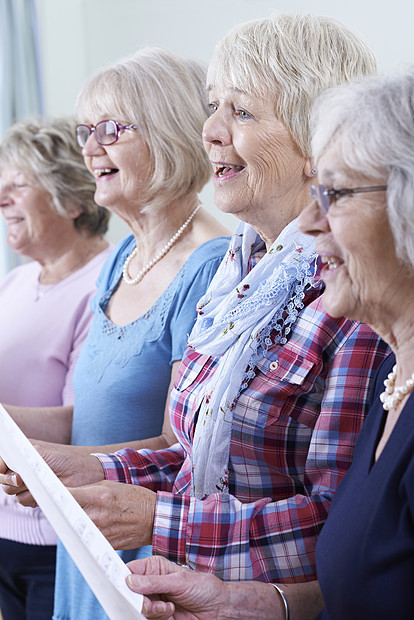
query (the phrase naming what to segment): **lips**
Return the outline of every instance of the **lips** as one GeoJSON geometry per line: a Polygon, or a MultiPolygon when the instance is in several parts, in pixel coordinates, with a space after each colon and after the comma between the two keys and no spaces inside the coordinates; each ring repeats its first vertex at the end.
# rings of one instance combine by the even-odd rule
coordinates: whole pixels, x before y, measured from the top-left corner
{"type": "Polygon", "coordinates": [[[245,167],[241,165],[236,165],[225,163],[218,163],[212,162],[215,177],[221,178],[226,177],[232,176],[236,173],[241,172],[245,167]]]}
{"type": "Polygon", "coordinates": [[[24,218],[15,216],[16,217],[6,217],[5,220],[8,225],[18,223],[24,220],[24,218]]]}
{"type": "Polygon", "coordinates": [[[338,257],[334,256],[321,256],[321,262],[324,267],[329,270],[329,271],[334,270],[341,266],[344,262],[343,260],[338,257]]]}
{"type": "Polygon", "coordinates": [[[93,173],[96,178],[99,178],[114,174],[118,172],[118,169],[112,168],[94,168],[93,173]]]}

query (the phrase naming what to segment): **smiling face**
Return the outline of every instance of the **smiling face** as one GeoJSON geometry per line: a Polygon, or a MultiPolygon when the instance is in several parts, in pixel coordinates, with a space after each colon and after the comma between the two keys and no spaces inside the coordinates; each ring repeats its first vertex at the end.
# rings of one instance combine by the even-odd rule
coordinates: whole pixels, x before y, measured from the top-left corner
{"type": "Polygon", "coordinates": [[[47,253],[49,243],[58,243],[60,231],[63,227],[69,226],[74,227],[72,221],[60,216],[54,208],[50,194],[32,178],[22,171],[13,167],[3,168],[1,176],[0,209],[7,227],[7,236],[6,241],[9,247],[18,253],[39,260],[47,253]]]}
{"type": "MultiPolygon", "coordinates": [[[[322,260],[321,274],[326,286],[323,296],[323,304],[326,311],[334,317],[344,316],[367,323],[372,326],[379,325],[383,320],[387,305],[393,298],[393,292],[402,291],[407,277],[407,271],[396,256],[394,240],[388,220],[386,204],[386,192],[370,192],[340,196],[336,196],[326,215],[315,200],[304,210],[299,219],[299,227],[302,232],[316,236],[316,249],[322,260]]],[[[339,139],[337,139],[327,149],[318,162],[318,181],[329,189],[358,188],[387,184],[387,179],[368,177],[354,171],[345,164],[342,157],[339,139]]]]}
{"type": "Polygon", "coordinates": [[[303,205],[303,194],[308,195],[307,183],[309,178],[303,173],[307,162],[301,154],[284,125],[275,117],[274,108],[271,97],[259,98],[229,87],[217,88],[212,86],[209,93],[211,116],[205,123],[203,133],[204,145],[213,166],[214,174],[213,178],[216,206],[224,212],[234,214],[240,219],[249,223],[259,231],[264,231],[266,236],[276,238],[283,228],[298,215],[303,205]]]}
{"type": "MultiPolygon", "coordinates": [[[[128,214],[132,214],[143,204],[143,193],[147,187],[152,175],[151,157],[148,146],[137,131],[124,130],[119,133],[118,141],[113,144],[104,146],[98,144],[93,133],[88,139],[82,150],[86,166],[94,176],[96,180],[95,202],[101,206],[105,207],[123,217],[128,219],[128,214]]],[[[94,125],[100,121],[110,118],[110,116],[86,119],[85,124],[94,125]]],[[[124,125],[129,123],[114,119],[124,125]]]]}

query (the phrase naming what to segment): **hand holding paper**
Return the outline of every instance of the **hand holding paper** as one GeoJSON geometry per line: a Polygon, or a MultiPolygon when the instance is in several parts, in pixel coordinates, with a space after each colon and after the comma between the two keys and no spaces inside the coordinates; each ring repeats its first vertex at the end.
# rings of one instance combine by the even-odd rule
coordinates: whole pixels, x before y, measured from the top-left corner
{"type": "Polygon", "coordinates": [[[132,549],[146,545],[151,544],[155,510],[156,494],[148,489],[138,486],[111,481],[105,481],[92,485],[88,485],[74,489],[69,489],[74,497],[114,548],[119,550],[132,549]]]}
{"type": "Polygon", "coordinates": [[[0,456],[8,466],[23,478],[28,488],[77,565],[111,620],[136,620],[144,617],[140,612],[142,605],[142,596],[132,592],[126,587],[125,579],[130,572],[106,539],[55,475],[26,437],[10,417],[4,408],[0,405],[0,456]]]}

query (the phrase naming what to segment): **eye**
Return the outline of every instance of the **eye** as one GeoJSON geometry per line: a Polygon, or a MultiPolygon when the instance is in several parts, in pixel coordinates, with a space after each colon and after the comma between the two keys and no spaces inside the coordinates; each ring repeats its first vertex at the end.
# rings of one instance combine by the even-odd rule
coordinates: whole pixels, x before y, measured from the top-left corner
{"type": "Polygon", "coordinates": [[[333,189],[333,191],[338,193],[330,194],[329,199],[330,197],[330,205],[335,208],[335,206],[342,207],[343,203],[347,203],[353,198],[353,194],[348,192],[343,192],[343,190],[337,190],[333,189]]]}
{"type": "Polygon", "coordinates": [[[211,114],[213,114],[217,111],[218,107],[218,104],[215,102],[210,102],[208,105],[208,107],[210,111],[211,114]]]}
{"type": "Polygon", "coordinates": [[[345,200],[343,199],[349,200],[353,198],[354,196],[355,195],[351,192],[344,192],[343,191],[336,193],[333,197],[335,202],[339,202],[345,200]]]}
{"type": "Polygon", "coordinates": [[[244,109],[239,108],[235,110],[235,115],[238,117],[243,120],[248,120],[252,118],[252,115],[244,109]]]}

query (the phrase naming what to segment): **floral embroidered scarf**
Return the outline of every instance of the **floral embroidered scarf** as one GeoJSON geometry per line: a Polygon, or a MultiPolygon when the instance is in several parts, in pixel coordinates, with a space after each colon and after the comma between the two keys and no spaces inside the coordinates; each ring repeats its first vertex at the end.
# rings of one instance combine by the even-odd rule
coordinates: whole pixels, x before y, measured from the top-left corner
{"type": "Polygon", "coordinates": [[[249,271],[249,262],[252,255],[265,247],[263,241],[250,225],[241,223],[232,237],[228,250],[206,293],[197,305],[198,317],[187,344],[200,353],[220,358],[212,376],[205,384],[196,426],[192,454],[192,495],[200,499],[217,492],[228,493],[228,466],[234,404],[241,391],[254,375],[254,368],[261,351],[275,342],[285,343],[287,334],[302,308],[305,288],[314,284],[316,257],[313,239],[299,232],[294,219],[282,232],[262,259],[249,271]]]}

